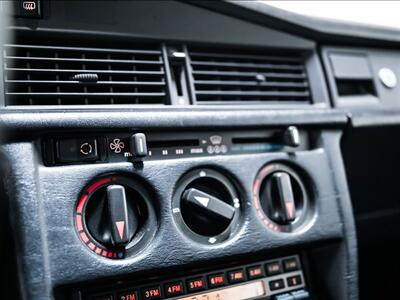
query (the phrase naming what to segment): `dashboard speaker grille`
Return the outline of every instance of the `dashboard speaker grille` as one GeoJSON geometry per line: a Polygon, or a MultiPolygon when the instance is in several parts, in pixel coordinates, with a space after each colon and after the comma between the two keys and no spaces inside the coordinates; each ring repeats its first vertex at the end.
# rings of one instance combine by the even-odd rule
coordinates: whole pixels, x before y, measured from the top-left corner
{"type": "Polygon", "coordinates": [[[191,71],[195,91],[194,95],[198,104],[209,104],[248,103],[252,102],[256,104],[259,103],[311,103],[311,95],[309,89],[309,84],[304,63],[302,56],[296,55],[274,55],[239,53],[231,53],[213,50],[193,49],[189,48],[188,53],[190,61],[191,71]]]}
{"type": "Polygon", "coordinates": [[[166,89],[165,68],[161,45],[142,45],[137,49],[112,49],[34,45],[19,45],[5,45],[3,52],[4,65],[6,105],[90,105],[113,104],[166,104],[166,89]]]}

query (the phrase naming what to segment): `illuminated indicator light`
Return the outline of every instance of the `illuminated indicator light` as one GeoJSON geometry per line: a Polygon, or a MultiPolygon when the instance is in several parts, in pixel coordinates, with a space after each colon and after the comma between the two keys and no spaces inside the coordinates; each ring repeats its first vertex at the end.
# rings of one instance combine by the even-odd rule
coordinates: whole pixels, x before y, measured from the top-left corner
{"type": "Polygon", "coordinates": [[[260,210],[256,211],[258,212],[258,215],[261,220],[264,220],[264,216],[262,212],[260,210]]]}
{"type": "Polygon", "coordinates": [[[91,193],[96,189],[102,185],[106,183],[110,182],[110,178],[106,178],[102,179],[94,183],[88,187],[86,191],[89,193],[91,193]]]}
{"type": "Polygon", "coordinates": [[[178,295],[182,293],[183,292],[183,288],[182,283],[178,282],[178,283],[167,284],[166,287],[166,294],[169,296],[178,295]]]}
{"type": "Polygon", "coordinates": [[[92,243],[90,242],[88,245],[89,249],[93,250],[97,247],[92,243]]]}
{"type": "Polygon", "coordinates": [[[96,248],[95,251],[96,254],[100,255],[102,251],[102,249],[100,248],[96,248]]]}
{"type": "Polygon", "coordinates": [[[125,255],[121,252],[119,252],[118,255],[119,258],[123,258],[124,256],[125,255]]]}
{"type": "Polygon", "coordinates": [[[88,196],[89,195],[85,194],[84,195],[83,194],[79,200],[77,207],[77,213],[81,214],[83,209],[83,207],[87,199],[88,196]]]}
{"type": "Polygon", "coordinates": [[[233,271],[228,274],[229,278],[229,281],[232,282],[238,282],[244,280],[244,275],[242,271],[233,271]]]}
{"type": "Polygon", "coordinates": [[[112,252],[109,252],[108,255],[109,258],[112,258],[113,254],[112,252]]]}
{"type": "Polygon", "coordinates": [[[81,232],[80,235],[80,236],[82,240],[85,244],[89,241],[89,239],[85,232],[81,232]]]}
{"type": "Polygon", "coordinates": [[[82,217],[81,215],[76,215],[76,223],[77,229],[78,231],[82,231],[83,230],[82,217]]]}
{"type": "Polygon", "coordinates": [[[161,295],[161,291],[159,287],[157,287],[153,288],[146,289],[143,291],[143,295],[144,299],[158,299],[161,295]]]}
{"type": "Polygon", "coordinates": [[[256,211],[257,210],[259,210],[260,209],[259,202],[255,199],[254,203],[256,211]]]}
{"type": "Polygon", "coordinates": [[[248,269],[248,275],[250,279],[258,278],[263,276],[262,268],[259,266],[255,267],[252,267],[248,269]]]}
{"type": "Polygon", "coordinates": [[[130,292],[128,293],[120,294],[118,298],[118,299],[127,300],[137,300],[136,293],[137,292],[130,292]]]}
{"type": "Polygon", "coordinates": [[[188,288],[191,290],[195,290],[200,289],[204,287],[204,283],[202,279],[197,279],[193,280],[190,280],[188,283],[188,288]]]}
{"type": "Polygon", "coordinates": [[[103,250],[102,255],[102,256],[107,257],[108,256],[108,252],[105,250],[103,250]]]}
{"type": "Polygon", "coordinates": [[[216,276],[211,276],[209,280],[210,285],[213,286],[217,286],[221,285],[225,283],[225,280],[223,275],[214,275],[216,276]]]}

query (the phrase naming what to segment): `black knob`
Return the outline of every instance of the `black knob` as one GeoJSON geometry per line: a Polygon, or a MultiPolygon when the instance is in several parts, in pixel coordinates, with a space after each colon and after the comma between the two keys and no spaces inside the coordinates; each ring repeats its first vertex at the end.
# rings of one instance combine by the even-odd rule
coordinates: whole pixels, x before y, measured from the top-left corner
{"type": "Polygon", "coordinates": [[[280,224],[288,224],[292,222],[296,219],[296,207],[295,198],[302,196],[300,195],[295,195],[293,189],[291,176],[287,173],[283,172],[277,172],[272,174],[271,178],[265,183],[265,188],[260,191],[263,193],[263,197],[266,202],[267,209],[266,209],[272,220],[273,220],[280,224]]]}
{"type": "Polygon", "coordinates": [[[137,181],[129,177],[117,175],[111,175],[99,178],[88,185],[83,191],[77,203],[75,210],[75,227],[82,242],[93,252],[101,256],[112,259],[122,259],[128,256],[133,255],[145,247],[148,242],[153,238],[157,228],[157,217],[154,210],[153,205],[154,200],[151,195],[147,190],[145,183],[137,181]]]}
{"type": "Polygon", "coordinates": [[[304,172],[299,172],[293,168],[280,163],[273,163],[262,168],[258,173],[254,182],[253,189],[253,200],[254,206],[257,211],[257,215],[262,221],[265,226],[270,229],[281,232],[291,232],[296,230],[311,220],[315,210],[312,200],[309,195],[311,190],[305,186],[309,180],[304,172]]]}
{"type": "Polygon", "coordinates": [[[195,240],[198,241],[212,244],[220,242],[230,237],[234,230],[238,228],[238,221],[240,214],[240,201],[235,188],[228,178],[220,173],[210,169],[193,170],[185,175],[178,183],[178,187],[175,194],[173,202],[173,212],[178,225],[182,228],[183,232],[195,240]]]}
{"type": "Polygon", "coordinates": [[[123,246],[128,244],[137,230],[138,226],[138,217],[136,209],[128,209],[128,205],[126,197],[125,188],[120,185],[111,185],[107,187],[107,207],[109,214],[109,223],[111,227],[111,241],[113,245],[118,246],[123,246]]]}

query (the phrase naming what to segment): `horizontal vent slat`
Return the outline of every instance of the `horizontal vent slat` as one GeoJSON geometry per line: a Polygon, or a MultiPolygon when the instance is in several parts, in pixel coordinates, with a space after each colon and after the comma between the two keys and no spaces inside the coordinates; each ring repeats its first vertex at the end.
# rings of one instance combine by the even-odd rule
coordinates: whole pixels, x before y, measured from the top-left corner
{"type": "Polygon", "coordinates": [[[38,49],[48,50],[55,51],[59,50],[62,51],[66,51],[89,52],[113,53],[138,54],[142,54],[161,55],[161,50],[148,50],[144,49],[142,50],[134,49],[136,50],[130,49],[123,49],[101,48],[78,47],[68,47],[48,46],[26,45],[16,45],[9,44],[5,45],[6,50],[8,48],[33,49],[37,50],[38,49]]]}
{"type": "Polygon", "coordinates": [[[167,94],[165,69],[161,45],[147,44],[120,49],[91,47],[65,47],[58,45],[17,45],[6,45],[3,52],[5,92],[7,105],[92,105],[123,104],[166,104],[167,94]]]}
{"type": "Polygon", "coordinates": [[[93,59],[65,58],[43,57],[27,57],[9,56],[5,56],[5,59],[10,60],[36,61],[59,62],[65,62],[63,61],[72,62],[93,63],[97,63],[120,64],[141,64],[162,65],[163,63],[164,62],[157,60],[158,61],[144,60],[128,60],[106,59],[93,59]]]}
{"type": "Polygon", "coordinates": [[[244,63],[222,62],[208,62],[192,61],[192,66],[196,67],[197,66],[221,67],[230,68],[240,68],[247,69],[251,68],[258,69],[277,69],[284,70],[303,71],[304,67],[300,65],[295,65],[273,64],[266,64],[244,63]]]}
{"type": "Polygon", "coordinates": [[[271,73],[257,72],[248,72],[230,71],[232,72],[226,71],[193,71],[193,75],[208,76],[214,76],[235,77],[252,77],[254,78],[259,75],[262,75],[268,78],[294,78],[303,79],[307,77],[304,73],[294,74],[271,73]]]}
{"type": "Polygon", "coordinates": [[[304,61],[301,55],[296,54],[284,55],[266,55],[260,51],[233,50],[229,52],[224,50],[197,49],[193,50],[189,48],[188,53],[195,96],[198,104],[234,104],[240,103],[253,104],[267,103],[271,104],[284,103],[311,103],[310,89],[304,61]]]}
{"type": "Polygon", "coordinates": [[[234,87],[240,86],[244,86],[242,87],[248,86],[253,87],[251,86],[260,87],[277,87],[275,88],[283,87],[304,88],[308,87],[308,83],[306,82],[265,82],[243,81],[238,81],[218,80],[214,81],[210,80],[195,80],[194,83],[195,85],[204,86],[236,86],[234,87]]]}

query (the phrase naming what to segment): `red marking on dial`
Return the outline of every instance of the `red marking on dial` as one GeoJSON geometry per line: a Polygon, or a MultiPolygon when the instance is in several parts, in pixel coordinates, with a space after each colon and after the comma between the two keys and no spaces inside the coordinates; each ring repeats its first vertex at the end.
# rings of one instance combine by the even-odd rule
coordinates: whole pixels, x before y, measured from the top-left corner
{"type": "Polygon", "coordinates": [[[88,193],[92,193],[95,190],[102,185],[111,181],[111,178],[105,178],[100,180],[99,180],[94,183],[87,188],[86,190],[88,193]]]}
{"type": "Polygon", "coordinates": [[[77,211],[78,214],[81,214],[83,210],[84,205],[88,197],[87,193],[86,195],[85,193],[84,196],[83,194],[79,200],[76,211],[77,211]]]}

